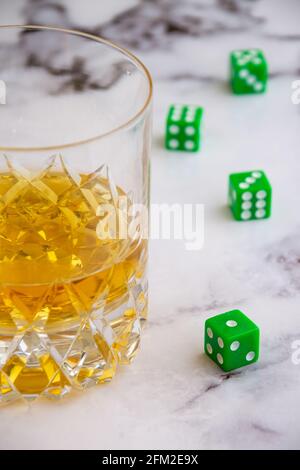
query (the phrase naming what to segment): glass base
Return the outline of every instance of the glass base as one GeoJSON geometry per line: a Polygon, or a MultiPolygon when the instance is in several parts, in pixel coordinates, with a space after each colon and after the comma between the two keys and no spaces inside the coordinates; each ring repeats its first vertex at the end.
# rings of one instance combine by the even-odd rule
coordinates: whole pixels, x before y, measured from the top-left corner
{"type": "Polygon", "coordinates": [[[22,398],[28,400],[33,400],[41,396],[53,399],[62,398],[73,389],[83,390],[91,386],[110,381],[113,377],[119,364],[129,364],[134,358],[139,348],[142,327],[146,319],[147,311],[147,286],[143,279],[133,278],[125,295],[114,304],[106,306],[104,302],[101,308],[97,308],[90,313],[78,324],[67,324],[64,330],[43,330],[36,327],[28,329],[24,332],[10,336],[8,332],[0,334],[0,359],[1,363],[0,374],[0,404],[22,398]]]}

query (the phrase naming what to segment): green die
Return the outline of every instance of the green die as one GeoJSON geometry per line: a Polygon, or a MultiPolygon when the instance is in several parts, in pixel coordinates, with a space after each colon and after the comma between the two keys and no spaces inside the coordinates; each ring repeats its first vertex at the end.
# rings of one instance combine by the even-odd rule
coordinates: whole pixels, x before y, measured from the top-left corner
{"type": "Polygon", "coordinates": [[[233,51],[230,55],[230,63],[231,85],[232,89],[235,94],[254,94],[266,92],[268,77],[268,65],[263,52],[257,49],[251,49],[249,50],[239,50],[233,51]]]}
{"type": "Polygon", "coordinates": [[[168,150],[177,150],[191,152],[195,152],[199,150],[200,146],[200,127],[202,118],[203,110],[201,107],[194,105],[187,105],[175,104],[170,107],[167,117],[166,126],[166,132],[165,145],[168,150]]]}
{"type": "Polygon", "coordinates": [[[229,176],[229,186],[228,201],[234,217],[237,221],[257,220],[269,218],[271,214],[272,188],[264,172],[260,170],[240,173],[234,173],[229,176]]]}
{"type": "Polygon", "coordinates": [[[205,353],[226,372],[251,364],[257,361],[259,357],[259,338],[260,334],[259,329],[248,317],[238,310],[233,310],[228,312],[215,316],[205,321],[205,353]]]}

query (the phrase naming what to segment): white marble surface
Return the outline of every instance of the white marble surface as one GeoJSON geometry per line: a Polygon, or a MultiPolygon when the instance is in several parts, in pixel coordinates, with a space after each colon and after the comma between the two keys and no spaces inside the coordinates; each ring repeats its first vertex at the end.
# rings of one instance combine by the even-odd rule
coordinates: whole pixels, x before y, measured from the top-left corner
{"type": "Polygon", "coordinates": [[[154,140],[152,159],[152,201],[167,203],[205,203],[205,245],[200,252],[186,251],[182,241],[154,241],[151,246],[150,279],[150,318],[140,354],[132,366],[120,370],[112,383],[75,396],[59,403],[38,402],[29,407],[14,404],[0,410],[0,449],[78,449],[118,449],[155,448],[180,449],[300,448],[300,367],[291,363],[292,342],[300,337],[300,169],[299,146],[300,107],[291,103],[291,82],[300,78],[300,4],[298,0],[155,0],[151,1],[113,0],[109,2],[51,1],[37,3],[29,0],[1,0],[0,23],[50,23],[97,32],[111,38],[136,52],[150,68],[155,81],[154,140]],[[234,308],[240,308],[262,327],[261,359],[259,363],[231,374],[225,374],[203,356],[203,322],[207,317],[234,308]],[[274,187],[274,211],[271,220],[246,223],[234,223],[225,205],[228,172],[264,168],[274,187]],[[170,102],[200,103],[205,109],[204,149],[197,155],[170,154],[163,150],[162,141],[165,113],[170,102]],[[248,47],[262,47],[268,57],[271,75],[269,93],[265,96],[235,98],[227,90],[227,62],[230,49],[248,47]]]}

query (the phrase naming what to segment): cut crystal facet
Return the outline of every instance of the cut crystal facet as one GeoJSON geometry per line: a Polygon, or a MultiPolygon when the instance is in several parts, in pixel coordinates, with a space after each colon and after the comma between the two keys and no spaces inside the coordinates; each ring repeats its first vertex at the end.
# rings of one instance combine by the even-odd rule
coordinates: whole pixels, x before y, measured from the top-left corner
{"type": "Polygon", "coordinates": [[[147,248],[145,240],[118,237],[122,220],[125,224],[130,222],[129,214],[133,201],[132,195],[127,195],[114,183],[109,170],[106,166],[102,166],[90,174],[78,174],[72,171],[61,156],[52,156],[39,171],[33,172],[23,167],[9,156],[5,156],[7,171],[0,173],[0,401],[4,402],[23,397],[29,400],[42,396],[49,398],[63,397],[73,388],[84,389],[92,385],[108,381],[114,376],[118,363],[128,363],[133,359],[140,344],[141,327],[146,317],[147,305],[147,286],[145,280],[145,268],[147,260],[147,248]],[[102,238],[98,236],[107,223],[103,209],[105,204],[111,204],[119,215],[115,230],[115,238],[102,238]]]}

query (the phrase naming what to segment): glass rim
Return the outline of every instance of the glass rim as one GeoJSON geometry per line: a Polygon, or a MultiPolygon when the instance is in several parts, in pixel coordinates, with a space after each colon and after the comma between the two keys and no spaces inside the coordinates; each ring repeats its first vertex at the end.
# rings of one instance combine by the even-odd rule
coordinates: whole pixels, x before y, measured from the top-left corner
{"type": "Polygon", "coordinates": [[[111,41],[100,36],[78,30],[45,25],[38,25],[0,24],[0,30],[18,28],[26,30],[44,30],[60,32],[93,40],[97,42],[112,48],[128,57],[135,65],[139,69],[143,72],[148,82],[149,90],[146,98],[143,104],[137,112],[125,122],[114,128],[101,134],[96,135],[88,138],[68,143],[48,146],[26,147],[21,147],[3,146],[0,145],[0,151],[27,152],[56,150],[84,145],[107,137],[127,128],[133,125],[147,110],[152,100],[153,92],[153,82],[152,77],[148,69],[138,57],[127,49],[111,41]]]}

